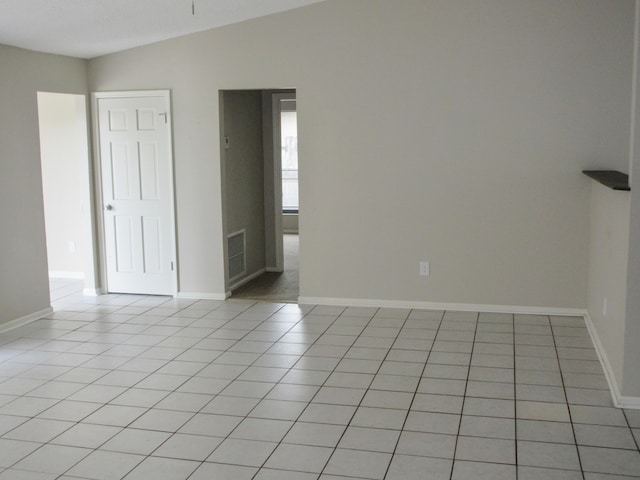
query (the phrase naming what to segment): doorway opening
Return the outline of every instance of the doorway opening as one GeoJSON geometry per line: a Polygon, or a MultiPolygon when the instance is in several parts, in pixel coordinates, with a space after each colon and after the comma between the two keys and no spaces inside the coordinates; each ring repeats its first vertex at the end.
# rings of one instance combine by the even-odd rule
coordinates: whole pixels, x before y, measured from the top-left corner
{"type": "Polygon", "coordinates": [[[92,185],[88,138],[87,107],[85,95],[37,92],[43,197],[48,265],[50,281],[50,299],[54,302],[71,291],[82,290],[85,295],[97,295],[95,271],[95,255],[91,203],[92,185]]]}
{"type": "Polygon", "coordinates": [[[295,90],[229,90],[220,92],[221,164],[223,204],[223,230],[225,237],[225,278],[228,293],[234,298],[283,302],[297,302],[299,291],[299,229],[297,116],[295,90]],[[242,243],[237,237],[242,231],[242,243]],[[240,258],[243,269],[238,268],[240,258]]]}

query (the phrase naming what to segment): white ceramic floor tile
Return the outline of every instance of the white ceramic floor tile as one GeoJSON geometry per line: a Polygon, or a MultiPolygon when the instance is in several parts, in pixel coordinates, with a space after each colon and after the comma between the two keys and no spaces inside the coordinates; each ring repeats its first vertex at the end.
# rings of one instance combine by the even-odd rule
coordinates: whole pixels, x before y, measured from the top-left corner
{"type": "Polygon", "coordinates": [[[465,415],[469,415],[493,417],[515,418],[515,402],[510,400],[492,399],[476,398],[470,397],[465,399],[465,400],[462,412],[465,415]]]}
{"type": "Polygon", "coordinates": [[[505,418],[487,417],[463,415],[461,419],[459,434],[465,436],[504,439],[511,440],[515,439],[516,423],[514,419],[510,418],[505,418]]]}
{"type": "MultiPolygon", "coordinates": [[[[582,472],[571,470],[560,470],[556,469],[519,466],[518,469],[518,480],[547,480],[551,479],[556,480],[581,480],[588,479],[588,476],[583,477],[582,472]]],[[[610,477],[606,477],[607,480],[616,480],[610,477]]],[[[605,480],[605,478],[601,478],[600,480],[605,480]]]]}
{"type": "Polygon", "coordinates": [[[40,413],[38,417],[58,420],[75,421],[80,421],[100,408],[101,404],[94,403],[63,400],[40,413]]]}
{"type": "Polygon", "coordinates": [[[322,471],[333,451],[331,448],[311,446],[305,446],[286,444],[281,444],[273,453],[264,466],[275,469],[290,470],[312,473],[319,473],[322,471]]]}
{"type": "Polygon", "coordinates": [[[636,450],[626,450],[580,446],[579,449],[582,467],[585,472],[589,472],[615,475],[640,476],[640,453],[636,450]]]}
{"type": "Polygon", "coordinates": [[[479,462],[509,464],[515,465],[516,456],[515,453],[515,441],[511,440],[487,438],[459,436],[456,449],[455,460],[461,460],[479,462]]]}
{"type": "Polygon", "coordinates": [[[97,448],[106,442],[111,438],[122,430],[120,427],[86,424],[80,423],[72,427],[51,441],[54,444],[79,447],[93,448],[97,448]]]}
{"type": "Polygon", "coordinates": [[[83,422],[93,424],[116,426],[122,427],[126,427],[147,411],[147,409],[140,407],[136,407],[113,405],[106,405],[85,418],[84,418],[83,422]]]}
{"type": "Polygon", "coordinates": [[[518,480],[578,480],[600,480],[620,480],[640,474],[640,461],[634,434],[640,439],[640,414],[613,409],[606,381],[583,320],[568,317],[321,306],[304,306],[246,301],[201,301],[141,296],[112,295],[90,298],[71,292],[54,304],[57,313],[0,336],[0,436],[0,478],[39,480],[101,479],[120,478],[268,480],[423,479],[426,471],[432,480],[514,479],[517,471],[518,480]]]}
{"type": "MultiPolygon", "coordinates": [[[[14,465],[16,469],[55,474],[61,474],[65,472],[74,465],[91,453],[90,449],[72,447],[55,445],[44,445],[14,465]]],[[[90,476],[86,478],[96,478],[97,472],[92,471],[90,476]]]]}
{"type": "Polygon", "coordinates": [[[201,409],[200,413],[237,416],[245,416],[255,408],[260,401],[259,399],[249,398],[230,397],[219,395],[214,398],[205,406],[201,409]]]}
{"type": "Polygon", "coordinates": [[[144,456],[102,451],[94,451],[66,472],[69,476],[76,477],[99,480],[114,480],[123,478],[144,459],[144,456]]]}
{"type": "Polygon", "coordinates": [[[298,422],[291,427],[291,428],[281,442],[290,444],[316,446],[334,447],[338,444],[345,430],[345,426],[298,422]]]}
{"type": "Polygon", "coordinates": [[[424,480],[425,476],[425,472],[429,472],[429,480],[449,480],[452,467],[452,460],[437,458],[401,455],[395,455],[392,460],[385,480],[424,480]]]}
{"type": "Polygon", "coordinates": [[[142,455],[148,455],[164,442],[170,437],[170,433],[148,430],[140,430],[133,428],[127,428],[118,433],[100,447],[101,450],[142,455]]]}
{"type": "Polygon", "coordinates": [[[6,468],[10,467],[40,447],[40,443],[22,441],[5,439],[0,439],[0,468],[6,468]]]}
{"type": "Polygon", "coordinates": [[[30,471],[13,469],[7,469],[7,470],[0,472],[0,480],[57,480],[55,479],[64,480],[70,477],[60,477],[56,474],[52,474],[42,473],[30,471]]]}
{"type": "Polygon", "coordinates": [[[255,467],[261,467],[278,445],[276,442],[269,442],[227,438],[215,450],[207,459],[208,462],[255,467]]]}
{"type": "Polygon", "coordinates": [[[574,429],[577,444],[587,446],[637,450],[637,446],[630,430],[626,427],[610,427],[599,425],[593,425],[575,424],[574,429]]]}
{"type": "Polygon", "coordinates": [[[392,457],[390,453],[375,452],[367,451],[357,451],[338,448],[333,453],[329,461],[324,470],[326,474],[340,475],[383,480],[392,457]]]}
{"type": "Polygon", "coordinates": [[[578,458],[578,452],[575,445],[556,444],[524,441],[517,441],[518,461],[519,465],[527,466],[542,467],[571,470],[580,470],[580,462],[578,458]]]}
{"type": "MultiPolygon", "coordinates": [[[[401,430],[407,416],[407,411],[403,410],[382,408],[364,407],[359,407],[351,421],[351,425],[363,427],[379,428],[383,428],[395,430],[401,430]]],[[[412,412],[417,416],[422,412],[412,412]]]]}
{"type": "MultiPolygon", "coordinates": [[[[291,471],[262,468],[252,480],[318,480],[318,474],[291,471]]],[[[321,476],[320,479],[321,479],[325,476],[321,476]]]]}
{"type": "Polygon", "coordinates": [[[174,434],[153,452],[153,456],[199,461],[203,461],[225,440],[221,437],[216,437],[195,435],[183,434],[174,434]]]}
{"type": "Polygon", "coordinates": [[[65,421],[45,419],[38,418],[34,418],[22,424],[4,435],[4,438],[11,439],[44,443],[48,442],[65,431],[74,426],[74,423],[65,421]]]}
{"type": "Polygon", "coordinates": [[[491,463],[485,463],[455,460],[451,480],[466,480],[470,479],[479,480],[515,480],[518,478],[515,465],[507,465],[491,463]]]}
{"type": "Polygon", "coordinates": [[[185,480],[190,477],[193,471],[200,466],[200,462],[153,457],[148,457],[141,462],[135,469],[124,478],[124,480],[146,480],[150,479],[161,480],[185,480]]]}
{"type": "Polygon", "coordinates": [[[411,411],[407,418],[404,430],[430,433],[451,434],[457,434],[461,415],[425,412],[411,411]]]}
{"type": "Polygon", "coordinates": [[[289,421],[261,419],[257,418],[246,418],[240,422],[230,435],[233,438],[261,441],[278,442],[284,437],[292,426],[293,422],[289,421]]]}
{"type": "Polygon", "coordinates": [[[400,436],[396,451],[399,454],[452,459],[454,455],[457,440],[455,435],[448,435],[419,432],[403,431],[400,436]]]}

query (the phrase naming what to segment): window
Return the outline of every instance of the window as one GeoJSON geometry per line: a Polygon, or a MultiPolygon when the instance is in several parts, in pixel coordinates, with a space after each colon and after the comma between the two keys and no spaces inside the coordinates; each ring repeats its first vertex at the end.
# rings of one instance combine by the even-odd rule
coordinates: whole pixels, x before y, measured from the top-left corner
{"type": "Polygon", "coordinates": [[[295,101],[282,100],[281,103],[281,151],[282,173],[282,199],[283,213],[298,213],[299,209],[298,184],[298,148],[297,125],[297,112],[289,110],[295,107],[295,101]]]}

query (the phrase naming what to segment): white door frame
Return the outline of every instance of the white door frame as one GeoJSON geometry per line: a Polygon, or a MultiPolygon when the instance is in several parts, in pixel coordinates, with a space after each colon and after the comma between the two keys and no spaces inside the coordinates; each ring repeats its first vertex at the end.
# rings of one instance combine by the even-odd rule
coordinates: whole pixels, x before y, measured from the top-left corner
{"type": "Polygon", "coordinates": [[[282,200],[282,159],[281,154],[282,150],[281,129],[281,100],[296,100],[296,92],[288,92],[286,93],[272,93],[273,141],[273,154],[274,182],[273,186],[275,218],[274,224],[275,244],[275,267],[273,271],[281,272],[284,271],[284,258],[283,235],[282,217],[283,213],[282,200]]]}
{"type": "Polygon", "coordinates": [[[100,99],[150,97],[163,97],[167,114],[168,134],[168,149],[170,156],[169,162],[170,200],[170,236],[173,267],[172,272],[172,291],[175,298],[178,293],[177,234],[176,230],[174,166],[172,137],[171,106],[170,90],[143,90],[139,91],[91,92],[91,108],[94,160],[94,186],[95,190],[94,205],[95,212],[98,249],[98,268],[101,285],[100,293],[108,294],[107,271],[106,266],[107,262],[105,242],[102,178],[100,146],[100,137],[98,103],[100,99]]]}

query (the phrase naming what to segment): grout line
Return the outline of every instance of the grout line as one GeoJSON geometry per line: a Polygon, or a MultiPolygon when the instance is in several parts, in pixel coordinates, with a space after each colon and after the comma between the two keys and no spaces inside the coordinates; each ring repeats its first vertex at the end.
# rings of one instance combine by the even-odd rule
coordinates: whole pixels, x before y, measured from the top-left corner
{"type": "Polygon", "coordinates": [[[573,437],[575,449],[581,474],[583,479],[585,478],[585,473],[582,466],[582,460],[578,446],[575,432],[575,428],[569,403],[566,388],[563,371],[560,364],[560,359],[555,336],[556,337],[550,317],[547,317],[551,331],[551,337],[556,355],[556,360],[558,364],[558,369],[562,383],[565,402],[567,409],[573,437]]]}
{"type": "MultiPolygon", "coordinates": [[[[283,443],[284,438],[289,434],[295,425],[321,390],[326,384],[329,379],[336,370],[338,366],[348,352],[362,335],[375,316],[379,309],[376,309],[375,313],[371,315],[366,325],[356,337],[354,341],[333,368],[327,377],[320,386],[313,385],[319,387],[318,388],[314,395],[306,402],[307,404],[304,409],[300,412],[287,431],[277,443],[277,445],[271,453],[265,460],[256,473],[252,478],[255,478],[259,473],[261,469],[265,467],[267,463],[273,454],[283,443]]],[[[320,339],[322,335],[341,318],[347,310],[345,307],[343,310],[331,323],[305,351],[307,351],[320,339]]],[[[353,414],[346,425],[344,425],[344,430],[340,438],[333,449],[334,453],[338,444],[357,412],[358,408],[357,406],[353,414]]],[[[333,451],[323,466],[322,471],[326,468],[333,454],[333,451]]],[[[364,394],[360,402],[364,399],[364,394]]],[[[370,383],[373,382],[373,378],[372,378],[370,383]]],[[[294,368],[292,366],[289,371],[294,368]]],[[[322,472],[317,475],[320,476],[322,472]]],[[[313,447],[318,447],[317,445],[313,447]]]]}
{"type": "MultiPolygon", "coordinates": [[[[313,310],[303,312],[302,316],[295,321],[286,322],[287,325],[286,329],[264,330],[270,334],[262,338],[270,338],[269,340],[252,340],[247,337],[256,332],[263,332],[263,330],[256,330],[271,321],[270,318],[282,311],[284,304],[272,311],[270,310],[261,311],[258,309],[252,312],[251,309],[260,304],[256,302],[245,302],[236,309],[234,308],[225,309],[225,305],[235,305],[235,302],[217,302],[204,301],[201,305],[202,309],[197,308],[200,301],[177,302],[173,299],[167,299],[155,306],[144,305],[144,312],[135,314],[119,314],[117,310],[113,312],[100,312],[91,310],[102,305],[112,305],[108,302],[92,305],[87,304],[87,309],[85,311],[73,310],[73,311],[64,312],[63,310],[61,313],[68,313],[71,317],[76,316],[81,318],[75,319],[62,314],[61,318],[51,319],[53,322],[58,321],[61,322],[58,326],[51,324],[51,334],[42,336],[47,332],[44,329],[47,328],[44,321],[35,328],[24,328],[16,331],[19,332],[16,336],[2,336],[0,338],[11,338],[9,343],[22,343],[18,349],[20,352],[17,356],[33,354],[32,359],[25,356],[21,362],[14,357],[5,358],[0,362],[0,365],[13,365],[19,366],[13,370],[20,370],[21,372],[0,378],[0,384],[8,380],[28,378],[39,385],[18,395],[6,394],[14,397],[10,402],[5,402],[5,404],[26,399],[40,399],[51,398],[55,402],[44,410],[24,418],[26,421],[8,431],[5,434],[18,428],[29,420],[39,418],[39,415],[72,397],[76,392],[73,392],[65,398],[52,398],[47,396],[34,396],[32,393],[41,388],[46,388],[48,385],[55,386],[55,382],[65,381],[57,379],[77,369],[88,368],[82,366],[95,359],[112,357],[115,355],[122,358],[123,363],[115,366],[111,365],[102,369],[106,372],[98,378],[93,378],[90,381],[79,382],[75,381],[81,387],[78,392],[91,385],[103,385],[98,383],[102,377],[118,372],[131,372],[132,374],[138,374],[143,377],[129,386],[129,382],[116,380],[126,385],[104,385],[105,387],[116,387],[123,391],[113,399],[105,403],[98,403],[97,399],[94,398],[87,402],[96,405],[97,408],[79,420],[54,420],[59,422],[67,422],[72,426],[61,432],[52,439],[43,443],[34,452],[39,450],[46,445],[57,445],[52,443],[57,438],[78,425],[83,424],[84,419],[107,406],[121,406],[112,404],[112,402],[134,389],[150,392],[152,391],[163,392],[165,396],[154,402],[145,401],[145,405],[139,408],[141,413],[126,426],[102,425],[106,427],[118,428],[118,432],[101,444],[103,445],[120,433],[131,427],[132,424],[143,415],[155,409],[158,414],[162,410],[181,412],[187,420],[182,425],[190,421],[217,398],[225,396],[221,393],[236,381],[249,369],[260,366],[255,365],[268,355],[276,355],[288,356],[287,353],[267,353],[274,345],[277,345],[283,337],[297,327],[303,325],[303,322],[313,315],[313,310]],[[210,377],[198,377],[197,375],[211,365],[221,365],[222,367],[234,367],[232,371],[234,378],[218,379],[227,382],[225,386],[218,394],[199,394],[193,393],[194,395],[206,395],[208,399],[205,405],[194,411],[197,405],[190,410],[170,410],[157,408],[158,404],[177,392],[187,382],[196,378],[206,379],[210,377]],[[98,344],[96,339],[102,335],[109,335],[109,332],[125,325],[145,325],[144,329],[136,333],[126,334],[114,333],[134,340],[137,335],[140,335],[139,339],[142,341],[146,340],[145,335],[151,335],[152,333],[144,333],[155,326],[177,327],[176,331],[170,334],[161,334],[162,340],[152,345],[131,345],[131,350],[127,352],[117,352],[116,349],[122,345],[114,343],[104,344],[110,348],[97,353],[76,353],[72,351],[83,345],[98,344]],[[211,319],[212,324],[216,325],[211,332],[203,337],[194,336],[185,338],[192,338],[196,343],[187,347],[167,347],[167,348],[176,348],[180,352],[170,358],[151,358],[142,356],[155,348],[163,348],[158,345],[171,338],[174,338],[174,335],[192,327],[195,322],[202,324],[207,314],[217,310],[228,312],[229,318],[211,319]],[[159,385],[151,385],[159,387],[155,389],[143,389],[137,386],[152,376],[158,374],[159,371],[173,362],[184,362],[186,364],[202,365],[200,368],[186,375],[178,374],[186,378],[181,384],[171,385],[171,390],[161,390],[159,385]],[[264,342],[265,345],[271,345],[263,352],[237,352],[238,355],[246,355],[252,362],[245,365],[218,364],[216,360],[226,353],[231,352],[235,346],[244,341],[264,342]],[[51,358],[59,358],[60,360],[67,360],[64,355],[86,355],[87,360],[73,365],[56,365],[61,371],[65,369],[64,373],[57,373],[49,378],[47,374],[52,372],[38,372],[36,369],[48,365],[48,354],[54,355],[51,358]],[[217,332],[228,330],[238,334],[237,338],[219,338],[220,340],[230,340],[230,345],[225,350],[198,348],[196,346],[200,342],[211,337],[217,332]],[[139,359],[150,361],[153,367],[155,361],[159,365],[156,369],[147,371],[120,370],[123,364],[139,359]],[[190,360],[175,360],[187,352],[202,350],[203,352],[216,352],[215,355],[210,355],[210,361],[198,361],[192,356],[190,360]],[[161,321],[156,320],[149,323],[141,321],[155,308],[162,308],[163,305],[173,311],[169,315],[166,314],[156,315],[161,321]],[[181,312],[187,311],[195,307],[195,310],[208,311],[201,318],[187,316],[179,317],[181,312]],[[109,328],[103,332],[98,330],[93,332],[86,332],[82,328],[102,322],[109,328]],[[94,336],[88,339],[82,339],[81,335],[78,340],[63,340],[62,338],[70,334],[84,332],[94,336]],[[172,317],[190,319],[192,321],[175,325],[165,325],[164,323],[172,317]],[[23,374],[33,371],[33,373],[42,376],[41,373],[44,374],[46,378],[22,377],[23,374]],[[241,318],[244,313],[255,313],[257,320],[246,319],[241,318]],[[58,344],[56,342],[69,342],[71,347],[63,350],[57,349],[65,345],[63,343],[58,344]],[[244,324],[233,324],[236,322],[248,322],[244,324]],[[45,348],[53,348],[53,350],[40,350],[45,348]],[[66,325],[63,322],[73,322],[66,325]],[[87,320],[82,319],[83,316],[86,316],[87,320]],[[250,356],[255,355],[252,361],[250,356]],[[26,368],[23,372],[21,366],[26,368]],[[235,373],[236,367],[239,373],[235,373]],[[117,353],[127,353],[123,355],[117,353]],[[131,353],[137,352],[132,356],[131,353]],[[66,327],[73,327],[73,328],[66,328],[66,327]],[[240,328],[233,328],[233,327],[240,327],[240,328]]],[[[371,390],[377,374],[381,374],[384,363],[387,361],[395,345],[403,346],[398,343],[407,327],[412,312],[416,310],[410,310],[403,318],[399,317],[389,322],[397,331],[391,342],[392,337],[372,337],[364,334],[368,327],[385,328],[385,317],[376,317],[381,310],[376,308],[374,312],[367,315],[368,320],[357,326],[362,327],[357,335],[348,335],[356,338],[349,345],[339,345],[340,342],[334,342],[330,340],[330,343],[318,343],[334,325],[338,325],[342,316],[348,316],[347,309],[342,309],[340,313],[335,315],[326,315],[326,320],[320,318],[311,322],[316,337],[312,343],[304,344],[304,351],[302,353],[293,355],[298,359],[292,363],[287,363],[286,367],[273,367],[273,368],[281,368],[286,373],[276,381],[267,382],[273,384],[261,398],[255,398],[256,404],[244,415],[227,415],[241,418],[240,423],[249,418],[254,418],[249,416],[261,404],[275,387],[282,384],[281,381],[287,375],[296,369],[296,365],[299,365],[303,358],[309,356],[307,354],[313,346],[332,347],[345,347],[344,353],[327,358],[337,361],[330,371],[321,371],[327,374],[320,385],[311,385],[318,389],[309,400],[305,400],[303,407],[294,420],[284,420],[292,423],[287,431],[277,443],[275,448],[259,468],[254,476],[258,476],[261,469],[278,447],[283,444],[283,440],[318,395],[319,393],[327,384],[332,375],[337,373],[340,363],[346,359],[352,349],[361,348],[354,346],[360,339],[379,339],[379,340],[371,340],[370,344],[377,345],[378,341],[390,346],[382,347],[380,350],[387,349],[382,359],[370,360],[379,362],[375,372],[369,372],[368,375],[371,375],[368,386],[359,387],[359,390],[365,390],[357,405],[349,405],[349,407],[354,407],[354,411],[348,423],[338,426],[343,429],[339,439],[333,447],[322,447],[322,448],[332,448],[332,454],[328,456],[322,470],[323,473],[331,461],[333,454],[337,451],[340,442],[344,437],[359,409],[363,407],[364,400],[369,392],[378,390],[371,390]],[[338,343],[338,345],[333,345],[332,343],[338,343]]],[[[544,319],[533,319],[531,322],[525,322],[524,325],[530,324],[533,328],[525,329],[527,333],[519,333],[520,339],[526,347],[526,356],[535,356],[538,348],[541,349],[538,354],[548,352],[552,356],[539,358],[553,358],[555,353],[555,362],[560,374],[564,394],[564,403],[569,413],[569,422],[572,424],[573,444],[578,454],[580,470],[584,479],[585,475],[576,439],[576,425],[574,424],[568,399],[568,389],[589,389],[589,383],[582,381],[578,384],[588,386],[568,387],[565,380],[573,379],[574,372],[580,374],[590,375],[588,368],[590,366],[575,364],[573,359],[570,359],[565,373],[563,370],[559,350],[570,348],[572,350],[589,350],[591,349],[576,341],[567,342],[565,337],[573,337],[573,332],[570,334],[563,329],[558,332],[554,328],[552,318],[546,315],[544,319]],[[543,334],[536,331],[538,329],[536,320],[544,320],[552,332],[543,334]],[[536,345],[536,343],[540,343],[536,337],[549,336],[553,346],[536,345]]],[[[433,347],[444,331],[450,332],[445,328],[448,325],[443,323],[446,321],[446,312],[438,313],[440,318],[436,328],[428,330],[436,330],[425,359],[423,360],[422,370],[415,387],[392,453],[380,452],[372,449],[364,450],[368,452],[390,454],[392,456],[386,466],[386,474],[388,474],[395,454],[396,454],[409,415],[419,393],[420,384],[432,357],[433,347]]],[[[477,342],[478,334],[481,330],[481,314],[475,313],[475,328],[462,400],[462,406],[449,478],[453,476],[453,469],[455,465],[455,454],[460,438],[462,414],[467,398],[470,371],[474,353],[478,350],[480,343],[487,344],[488,342],[477,342]]],[[[517,432],[517,372],[516,359],[517,359],[516,333],[516,316],[511,314],[511,320],[512,332],[511,332],[512,342],[513,342],[512,353],[514,358],[513,359],[514,424],[515,423],[516,478],[518,478],[518,432],[517,432]]],[[[146,302],[147,300],[143,296],[132,297],[128,299],[122,295],[109,297],[118,300],[113,303],[113,306],[120,310],[135,306],[138,302],[146,302]]],[[[144,430],[158,431],[168,434],[167,439],[161,443],[151,452],[143,456],[142,462],[152,456],[153,452],[176,435],[181,427],[168,431],[157,429],[165,426],[151,425],[157,427],[154,430],[146,428],[144,430]]],[[[544,384],[534,383],[547,377],[534,376],[528,385],[539,386],[542,388],[552,387],[556,382],[549,381],[544,384]]],[[[635,442],[636,452],[638,451],[638,441],[632,432],[628,412],[623,410],[626,426],[635,442]]],[[[447,358],[441,361],[450,363],[432,364],[431,365],[456,365],[456,358],[447,358]]],[[[88,448],[89,454],[76,462],[76,465],[98,450],[100,447],[88,448]]],[[[388,374],[398,378],[407,377],[402,374],[408,372],[396,371],[388,374]]],[[[32,454],[31,452],[15,462],[12,466],[5,470],[8,472],[25,458],[32,454]]],[[[391,404],[387,407],[369,407],[368,408],[392,409],[398,410],[397,404],[391,404]]],[[[195,473],[206,461],[198,461],[199,465],[189,476],[195,475],[195,473]]],[[[503,339],[497,337],[503,334],[496,332],[496,337],[491,337],[490,340],[497,341],[503,339]]],[[[266,383],[258,379],[248,379],[247,382],[266,383]]],[[[547,373],[553,370],[532,370],[532,372],[547,373]]],[[[349,389],[348,385],[335,386],[336,389],[349,389]]],[[[310,423],[328,425],[320,419],[310,423]]],[[[356,375],[357,372],[338,372],[346,375],[356,375]]],[[[221,437],[223,441],[229,438],[237,426],[224,438],[221,437]]],[[[450,325],[451,333],[457,330],[455,325],[450,325]]],[[[601,447],[602,449],[621,450],[614,447],[601,447]]],[[[302,386],[303,384],[286,384],[291,386],[302,386]]],[[[380,428],[380,427],[362,427],[368,429],[380,428]]],[[[576,362],[585,361],[578,358],[575,360],[576,362]]],[[[40,395],[48,395],[44,390],[40,395]]],[[[378,348],[374,347],[363,346],[362,348],[378,348]]],[[[80,308],[79,304],[75,305],[73,308],[80,308]]],[[[482,462],[483,463],[495,464],[495,462],[482,462]]],[[[383,391],[401,391],[397,389],[383,391]]],[[[321,405],[339,405],[339,404],[321,404],[321,405]]],[[[90,368],[101,368],[99,365],[90,368]]],[[[550,468],[542,465],[539,468],[550,468]]],[[[357,450],[357,448],[351,448],[347,450],[357,450]]],[[[219,445],[209,455],[219,448],[219,445]]],[[[546,364],[538,365],[541,368],[546,364]]],[[[183,392],[188,395],[192,392],[183,392]]],[[[122,407],[128,408],[127,405],[122,405],[122,407]]],[[[251,397],[238,397],[238,398],[251,398],[251,397]]],[[[314,475],[319,476],[322,474],[318,473],[314,475]]],[[[323,355],[325,352],[317,352],[323,355]]],[[[86,447],[74,447],[74,448],[86,448],[86,447]]],[[[212,337],[213,339],[218,339],[218,337],[212,337]]],[[[554,442],[543,442],[553,444],[554,442]]],[[[448,340],[455,343],[455,340],[448,340]]],[[[166,352],[158,351],[161,354],[166,352]]],[[[521,369],[526,370],[526,366],[521,369]]],[[[536,400],[542,402],[546,400],[536,400]]],[[[67,471],[75,466],[71,466],[67,471]]],[[[407,344],[413,347],[413,344],[407,344]]],[[[137,464],[133,468],[137,468],[137,464]]],[[[332,398],[329,401],[335,400],[332,398]]],[[[271,367],[264,367],[264,368],[271,368],[271,367]]],[[[509,382],[502,382],[502,383],[509,383],[509,382]]],[[[280,419],[273,419],[273,420],[280,420],[280,419]]],[[[196,435],[196,434],[189,434],[189,435],[196,435]]]]}
{"type": "Polygon", "coordinates": [[[475,327],[468,367],[467,368],[467,375],[465,381],[463,396],[463,401],[459,419],[452,461],[450,476],[450,480],[454,479],[453,478],[453,474],[456,460],[456,456],[460,434],[462,419],[463,417],[464,407],[466,403],[467,396],[466,396],[471,369],[471,365],[473,360],[473,355],[475,348],[477,334],[479,322],[479,313],[476,313],[475,327]]]}
{"type": "MultiPolygon", "coordinates": [[[[421,383],[423,379],[426,368],[438,335],[446,312],[442,311],[436,332],[432,341],[431,342],[431,347],[424,362],[424,364],[415,390],[408,408],[397,440],[391,455],[392,455],[385,471],[384,479],[388,474],[390,469],[403,433],[409,416],[416,398],[421,383]]],[[[409,315],[409,317],[414,310],[411,309],[409,315]]]]}
{"type": "MultiPolygon", "coordinates": [[[[333,449],[332,453],[320,473],[320,476],[322,476],[331,459],[337,450],[340,443],[345,434],[362,405],[363,401],[370,389],[370,388],[392,349],[409,317],[412,310],[409,310],[402,324],[399,328],[394,340],[388,348],[386,353],[375,373],[372,374],[372,377],[364,393],[355,409],[353,414],[346,425],[338,441],[333,449]]],[[[377,313],[379,313],[381,309],[377,307],[376,311],[358,337],[358,340],[362,335],[362,334],[375,318],[377,313]]],[[[391,459],[390,459],[385,472],[385,477],[391,463],[391,459]]],[[[370,347],[362,347],[366,349],[370,347]]],[[[373,409],[377,407],[369,407],[373,409]]],[[[366,429],[370,427],[362,427],[366,429]]]]}
{"type": "Polygon", "coordinates": [[[517,369],[516,360],[517,356],[516,349],[516,337],[515,314],[511,314],[511,319],[513,346],[512,350],[513,356],[513,388],[514,420],[514,442],[515,464],[515,480],[519,480],[518,455],[518,429],[517,390],[517,369]]]}

